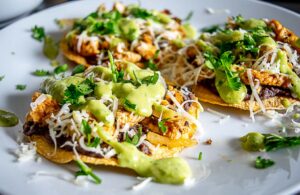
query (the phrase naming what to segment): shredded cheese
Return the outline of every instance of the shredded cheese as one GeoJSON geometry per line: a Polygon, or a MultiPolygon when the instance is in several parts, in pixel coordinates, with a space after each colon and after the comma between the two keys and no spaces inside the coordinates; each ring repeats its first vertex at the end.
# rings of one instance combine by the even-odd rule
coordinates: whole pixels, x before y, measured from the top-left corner
{"type": "Polygon", "coordinates": [[[148,183],[149,183],[154,179],[151,177],[147,177],[149,178],[138,178],[138,179],[143,181],[139,183],[133,186],[132,185],[132,190],[136,190],[134,191],[140,190],[145,187],[148,183]]]}

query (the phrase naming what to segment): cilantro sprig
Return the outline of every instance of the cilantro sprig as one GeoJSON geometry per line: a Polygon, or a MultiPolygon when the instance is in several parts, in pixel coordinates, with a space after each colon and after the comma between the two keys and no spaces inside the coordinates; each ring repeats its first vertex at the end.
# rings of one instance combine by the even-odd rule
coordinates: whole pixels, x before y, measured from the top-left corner
{"type": "Polygon", "coordinates": [[[168,131],[168,128],[165,123],[167,122],[168,118],[164,119],[162,119],[162,120],[158,122],[158,126],[161,132],[164,134],[168,131]]]}
{"type": "Polygon", "coordinates": [[[272,166],[276,163],[272,160],[270,159],[265,159],[260,156],[258,156],[255,161],[255,168],[260,169],[264,169],[272,166]]]}
{"type": "Polygon", "coordinates": [[[101,180],[97,175],[93,173],[92,169],[85,164],[80,160],[77,160],[75,161],[78,166],[81,169],[75,173],[75,175],[76,177],[81,176],[91,176],[94,181],[94,183],[99,184],[101,184],[102,181],[101,180]]]}
{"type": "Polygon", "coordinates": [[[91,134],[92,130],[90,126],[86,120],[82,120],[81,129],[81,130],[86,136],[88,141],[88,145],[92,144],[91,143],[91,134]]]}
{"type": "Polygon", "coordinates": [[[84,72],[85,68],[85,66],[80,64],[75,67],[74,68],[72,71],[72,75],[73,75],[84,72]]]}
{"type": "Polygon", "coordinates": [[[124,104],[125,108],[129,109],[130,110],[135,110],[136,108],[136,104],[131,103],[129,100],[125,99],[124,104]]]}
{"type": "Polygon", "coordinates": [[[0,76],[0,81],[2,81],[5,77],[5,75],[1,75],[3,76],[0,76]]]}
{"type": "Polygon", "coordinates": [[[231,68],[233,63],[235,59],[235,57],[233,56],[231,51],[227,51],[227,52],[222,53],[220,57],[218,58],[211,53],[210,52],[206,52],[205,51],[204,56],[206,59],[206,64],[208,67],[213,69],[217,71],[221,71],[225,73],[226,79],[227,82],[229,87],[234,90],[239,90],[242,84],[238,75],[237,72],[233,72],[231,68]]]}
{"type": "Polygon", "coordinates": [[[46,35],[45,36],[45,32],[44,28],[36,25],[31,29],[32,35],[32,37],[37,40],[41,42],[45,37],[46,35]]]}
{"type": "Polygon", "coordinates": [[[41,76],[39,77],[46,76],[50,76],[51,74],[51,72],[47,70],[38,69],[33,72],[31,73],[35,76],[41,76]]]}
{"type": "Polygon", "coordinates": [[[16,89],[21,91],[25,90],[27,86],[22,84],[17,84],[16,87],[16,89]]]}
{"type": "Polygon", "coordinates": [[[128,132],[126,134],[125,141],[134,145],[137,145],[139,141],[141,136],[142,136],[142,127],[139,127],[138,132],[131,138],[129,137],[128,132]]]}
{"type": "Polygon", "coordinates": [[[77,85],[72,84],[67,87],[64,94],[64,98],[62,102],[63,104],[65,103],[69,103],[73,105],[77,106],[83,103],[84,101],[84,96],[91,94],[94,90],[95,86],[94,80],[93,82],[92,78],[88,78],[86,79],[77,85]]]}
{"type": "Polygon", "coordinates": [[[68,68],[68,64],[62,64],[64,65],[57,66],[54,70],[54,74],[59,74],[67,71],[69,67],[68,68]]]}

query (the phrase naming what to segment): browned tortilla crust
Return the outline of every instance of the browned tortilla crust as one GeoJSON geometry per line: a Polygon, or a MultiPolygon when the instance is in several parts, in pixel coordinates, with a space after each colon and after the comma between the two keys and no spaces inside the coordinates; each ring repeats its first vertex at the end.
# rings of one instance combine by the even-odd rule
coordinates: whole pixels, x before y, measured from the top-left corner
{"type": "MultiPolygon", "coordinates": [[[[207,88],[201,85],[196,85],[198,86],[194,86],[192,90],[194,94],[198,97],[200,101],[206,102],[212,104],[228,107],[238,108],[239,109],[246,110],[250,110],[250,100],[248,100],[244,101],[239,104],[229,104],[223,101],[219,96],[215,94],[207,88]]],[[[285,109],[284,105],[283,104],[283,100],[287,100],[291,103],[293,103],[299,101],[293,98],[276,96],[271,98],[270,98],[262,100],[262,101],[264,105],[267,110],[275,109],[279,110],[281,109],[285,109]]],[[[260,110],[260,106],[259,106],[258,102],[254,101],[253,111],[256,111],[260,110]]]]}

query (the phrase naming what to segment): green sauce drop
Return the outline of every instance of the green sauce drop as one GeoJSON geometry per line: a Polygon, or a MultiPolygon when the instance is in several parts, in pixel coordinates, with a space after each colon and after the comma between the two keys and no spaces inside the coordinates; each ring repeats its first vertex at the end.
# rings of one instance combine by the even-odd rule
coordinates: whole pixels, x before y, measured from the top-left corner
{"type": "Polygon", "coordinates": [[[108,135],[102,130],[98,128],[98,133],[100,138],[115,149],[118,155],[118,161],[120,166],[123,167],[133,169],[139,175],[143,177],[152,177],[154,181],[161,183],[178,184],[183,184],[186,179],[191,177],[192,173],[190,168],[188,164],[184,159],[176,157],[155,160],[141,152],[135,146],[131,144],[126,142],[120,143],[112,140],[109,135],[108,135]]]}
{"type": "Polygon", "coordinates": [[[19,121],[18,117],[13,113],[7,111],[1,110],[0,111],[0,127],[11,127],[17,125],[19,121]]]}

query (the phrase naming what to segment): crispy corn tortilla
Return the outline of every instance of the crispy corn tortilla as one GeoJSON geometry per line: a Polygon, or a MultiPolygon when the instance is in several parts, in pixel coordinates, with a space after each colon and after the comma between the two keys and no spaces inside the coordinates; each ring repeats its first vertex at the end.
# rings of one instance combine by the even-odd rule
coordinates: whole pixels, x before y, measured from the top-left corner
{"type": "Polygon", "coordinates": [[[78,64],[81,64],[87,67],[92,65],[88,64],[87,60],[83,57],[76,53],[70,50],[66,40],[64,38],[60,43],[60,49],[65,57],[71,61],[72,61],[78,64]]]}
{"type": "MultiPolygon", "coordinates": [[[[217,95],[212,92],[207,88],[201,85],[197,85],[193,87],[192,92],[198,97],[200,101],[206,102],[212,104],[228,107],[238,108],[239,109],[246,110],[250,110],[250,100],[244,101],[239,104],[229,104],[225,102],[217,95]]],[[[287,100],[291,103],[297,102],[297,100],[293,98],[275,96],[275,97],[270,98],[262,100],[263,103],[266,109],[271,110],[278,110],[285,109],[285,108],[282,101],[287,100]]],[[[260,106],[259,106],[258,102],[254,101],[253,111],[257,111],[260,110],[260,106]]]]}
{"type": "MultiPolygon", "coordinates": [[[[37,152],[44,157],[49,160],[56,163],[61,164],[65,164],[70,162],[76,159],[76,158],[75,154],[71,151],[63,150],[65,149],[57,148],[57,150],[55,154],[54,152],[54,148],[53,144],[48,141],[44,136],[40,135],[33,135],[29,137],[30,142],[31,141],[36,142],[37,152]]],[[[83,155],[80,154],[80,157],[83,162],[96,165],[102,165],[119,166],[118,164],[118,160],[115,158],[100,158],[83,155]]],[[[151,156],[155,159],[159,159],[163,158],[172,157],[182,149],[182,147],[172,148],[168,148],[164,146],[159,146],[154,152],[151,156]]]]}

